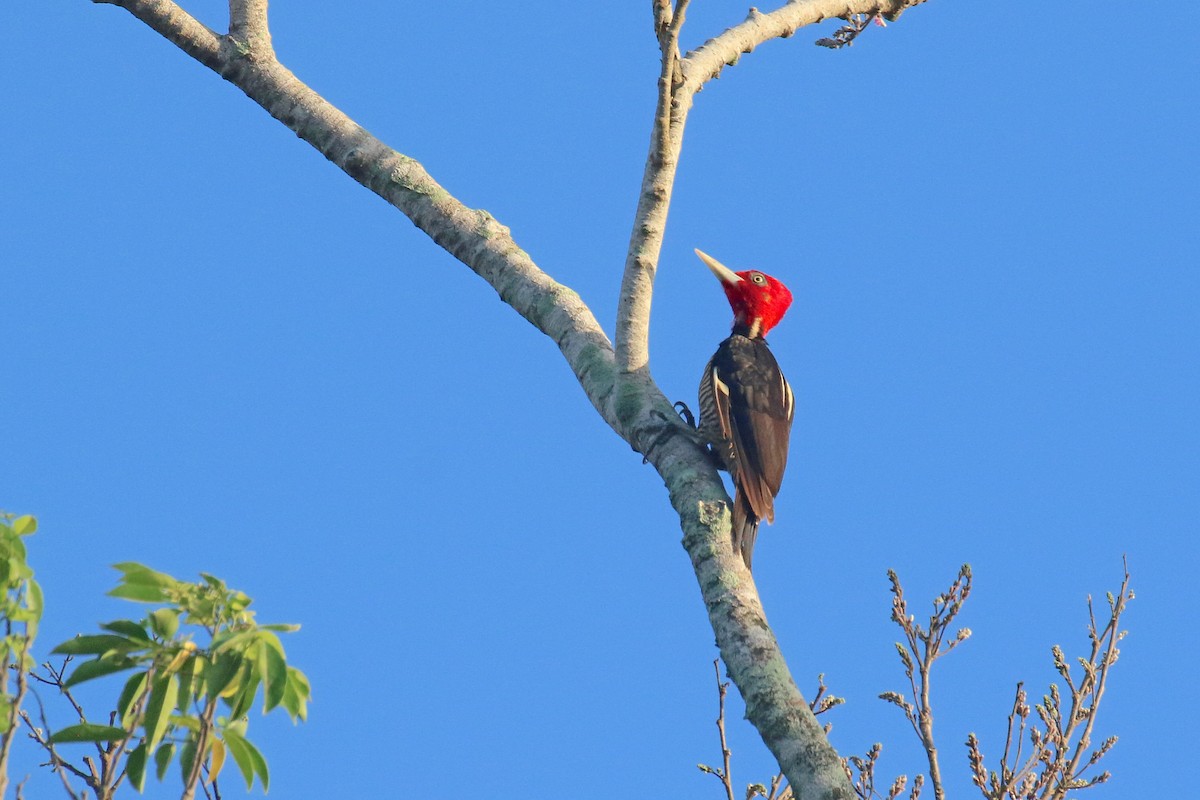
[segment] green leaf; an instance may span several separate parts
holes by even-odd
[[[228,753],[232,756],[246,783],[248,792],[252,787],[254,776],[256,771],[254,759],[250,753],[249,743],[232,729],[226,728],[223,732],[222,738],[226,745]]]
[[[143,792],[145,783],[146,758],[147,752],[146,742],[144,740],[135,748],[129,752],[126,763],[126,774],[130,782],[139,793]]]
[[[253,764],[254,771],[258,775],[265,794],[269,789],[269,774],[266,760],[253,743],[248,740],[243,739],[244,744],[249,751]]]
[[[245,650],[249,644],[257,640],[256,631],[251,629],[245,630],[230,630],[213,637],[210,647],[213,653],[223,653],[228,651],[241,652]]]
[[[259,626],[259,630],[265,630],[290,633],[298,631],[301,629],[301,625],[297,624],[269,624]]]
[[[304,713],[303,704],[297,693],[296,688],[291,678],[290,669],[288,679],[285,683],[285,689],[283,697],[280,702],[294,723]]]
[[[288,675],[285,692],[282,702],[285,709],[294,722],[298,719],[305,722],[307,718],[307,701],[309,697],[310,690],[307,679],[302,672],[293,667],[288,667]]]
[[[256,638],[265,645],[274,649],[282,656],[286,655],[282,642],[278,636],[273,632],[263,627],[256,627]]]
[[[199,734],[201,727],[200,719],[190,714],[184,714],[176,713],[171,715],[171,725],[175,728],[182,728]]]
[[[84,742],[114,742],[126,739],[129,735],[125,729],[111,726],[88,723],[82,723],[63,728],[49,737],[49,742],[54,744]]]
[[[229,703],[229,717],[238,718],[245,716],[253,704],[260,680],[254,669],[244,669],[239,672],[239,679],[234,682],[238,687]]]
[[[205,672],[205,679],[207,698],[212,699],[220,695],[230,684],[237,674],[242,664],[242,659],[240,655],[233,653],[226,653],[218,656],[212,664]]]
[[[150,643],[150,638],[143,627],[139,624],[131,620],[116,620],[109,623],[101,624],[100,628],[126,637],[135,640],[147,643]]]
[[[101,655],[111,651],[126,652],[141,649],[145,646],[144,642],[131,641],[123,636],[112,634],[99,634],[97,635],[81,635],[57,645],[51,652],[52,654],[73,655]]]
[[[136,700],[140,698],[145,689],[148,672],[142,671],[131,676],[126,682],[118,699],[117,710],[123,724],[129,726],[132,721],[130,717]]]
[[[130,584],[155,585],[164,588],[172,588],[181,582],[169,575],[155,571],[139,563],[133,562],[122,562],[112,566],[123,573],[122,580]]]
[[[27,579],[31,577],[33,573],[25,562],[23,553],[18,557],[14,556],[6,559],[6,582],[16,583]]]
[[[259,655],[259,670],[263,677],[264,689],[264,701],[263,712],[267,713],[280,704],[286,691],[288,677],[287,664],[279,649],[269,643],[261,647]]]
[[[33,614],[33,622],[40,621],[43,613],[44,605],[44,599],[41,587],[36,581],[29,579],[27,586],[27,591],[25,604],[27,609]]]
[[[107,592],[108,596],[140,602],[158,603],[170,600],[161,587],[151,585],[129,584],[122,584]]]
[[[182,776],[185,783],[188,779],[195,762],[197,747],[197,741],[198,733],[193,733],[186,740],[180,752],[180,764]]]
[[[181,583],[171,576],[164,573],[160,573],[135,562],[123,562],[113,566],[123,573],[119,585],[109,592],[110,596],[144,602],[157,602],[169,600],[168,592],[178,587]]]
[[[241,591],[234,591],[229,593],[228,601],[230,611],[236,614],[240,614],[253,602],[251,598]]]
[[[156,771],[157,777],[160,781],[164,778],[174,754],[176,747],[175,742],[165,742],[157,750],[154,757],[156,765]]]
[[[161,608],[149,614],[149,622],[154,633],[163,639],[171,639],[179,629],[179,612],[170,608]]]
[[[203,657],[194,655],[186,661],[178,672],[179,680],[179,692],[176,706],[180,709],[187,709],[195,695],[200,693],[202,686],[197,677]]]
[[[210,588],[222,594],[228,593],[227,587],[224,581],[219,578],[208,573],[201,572],[200,576]]]
[[[138,662],[125,656],[119,655],[114,655],[84,662],[80,664],[63,684],[66,689],[92,679],[119,672],[135,667]]]
[[[37,519],[30,515],[24,515],[15,519],[12,523],[12,528],[15,533],[21,536],[30,535],[37,531]]]
[[[148,747],[154,750],[160,743],[167,730],[170,720],[170,716],[174,709],[173,702],[178,696],[178,678],[173,674],[168,676],[157,678],[153,682],[145,716],[144,727],[148,737]]]

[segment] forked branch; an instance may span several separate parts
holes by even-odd
[[[678,45],[688,0],[653,0],[655,30],[660,43],[661,59],[658,96],[651,141],[627,255],[617,315],[616,336],[617,365],[622,374],[647,375],[650,361],[648,340],[651,299],[685,127],[696,94],[724,68],[770,39],[791,37],[799,28],[833,18],[849,19],[856,16],[896,19],[903,10],[925,0],[792,0],[769,14],[752,7],[746,19],[681,58]]]

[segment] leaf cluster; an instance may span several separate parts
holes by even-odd
[[[37,520],[30,515],[18,516],[0,512],[0,620],[3,636],[0,640],[0,797],[5,796],[8,784],[8,762],[13,740],[19,728],[21,707],[28,688],[28,673],[35,663],[30,651],[36,637],[44,606],[42,591],[28,562],[24,539],[37,531]]]
[[[73,659],[90,656],[56,681],[64,691],[93,679],[133,670],[123,686],[108,725],[85,721],[60,729],[48,738],[47,746],[80,742],[107,743],[126,755],[125,776],[141,792],[151,763],[160,781],[177,755],[186,788],[194,789],[204,770],[207,784],[215,781],[228,761],[232,759],[249,789],[257,778],[264,791],[270,786],[266,760],[246,735],[249,713],[261,688],[263,714],[281,706],[294,722],[306,719],[311,686],[301,671],[289,665],[278,634],[298,630],[296,625],[259,625],[250,609],[251,599],[212,575],[202,574],[199,582],[186,582],[133,562],[115,565],[122,575],[111,596],[146,603],[164,604],[138,620],[122,619],[100,625],[101,633],[78,636],[55,647],[53,653]]]
[[[41,588],[33,578],[34,572],[27,562],[27,552],[23,539],[37,531],[37,523],[34,517],[27,515],[14,518],[11,514],[0,514],[0,609],[0,618],[6,621],[6,635],[12,635],[12,623],[22,623],[25,627],[25,633],[31,641],[36,635],[44,606]],[[16,651],[21,649],[20,642],[6,640],[0,646],[6,656],[14,652],[13,645],[17,644]]]

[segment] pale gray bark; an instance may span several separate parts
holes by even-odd
[[[677,46],[688,0],[651,0],[663,61],[651,144],[623,277],[614,348],[593,314],[574,291],[548,277],[514,241],[508,229],[483,210],[466,207],[434,180],[419,163],[384,144],[299,80],[275,58],[267,23],[267,0],[230,0],[230,29],[225,36],[206,28],[170,0],[93,0],[121,7],[239,89],[363,186],[387,201],[496,290],[502,300],[557,344],[592,404],[618,435],[646,457],[663,478],[680,521],[721,655],[747,706],[747,715],[779,762],[797,797],[803,800],[847,800],[855,796],[838,757],[794,683],[768,624],[751,576],[730,546],[730,500],[716,471],[651,377],[648,340],[650,304],[685,123],[696,92],[725,66],[768,39],[787,36],[802,26],[831,17],[863,13],[895,17],[913,0],[795,0],[766,15],[756,10],[743,22],[682,57]]]

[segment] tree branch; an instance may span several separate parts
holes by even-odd
[[[7,637],[11,642],[15,637],[20,643],[19,649],[6,651],[0,662],[0,695],[7,695],[8,674],[10,669],[15,673],[16,692],[9,698],[9,705],[4,732],[0,737],[0,798],[6,797],[9,780],[9,761],[12,745],[20,728],[22,706],[28,690],[28,671],[27,664],[31,659],[30,652],[34,638],[30,633],[30,626],[35,623],[25,622],[23,634],[14,634],[12,621],[6,619],[5,626]]]
[[[800,28],[834,18],[847,18],[856,14],[880,15],[890,21],[898,17],[904,10],[926,0],[790,0],[785,5],[766,14],[753,7],[744,21],[709,40],[684,58],[683,71],[688,88],[693,93],[700,90],[705,83],[719,76],[724,67],[737,63],[742,54],[751,52],[761,44],[772,39],[790,37]]]
[[[710,40],[683,58],[677,47],[689,0],[677,0],[673,9],[669,0],[653,0],[654,23],[661,50],[661,66],[651,143],[642,182],[623,275],[616,325],[616,363],[621,376],[633,382],[649,383],[649,326],[654,280],[658,265],[685,126],[696,93],[727,66],[769,39],[789,37],[802,27],[834,17],[849,17],[857,14],[880,15],[893,20],[906,8],[925,0],[791,0],[777,10],[765,14],[752,7],[746,20]]]
[[[689,0],[677,0],[675,8],[655,0],[655,23],[661,54],[661,64],[656,107],[650,145],[624,269],[616,322],[616,359],[622,376],[636,374],[649,383],[649,327],[654,278],[659,260],[682,142],[683,132],[693,93],[680,90],[682,81],[678,41]]]
[[[837,754],[829,744],[818,720],[793,681],[775,637],[768,624],[753,579],[729,543],[730,510],[728,502],[707,502],[700,504],[700,518],[694,521],[681,512],[685,529],[684,544],[692,558],[722,659],[745,701],[746,713],[785,774],[796,797],[806,800],[851,800],[855,795]]]
[[[229,38],[242,44],[250,52],[258,54],[266,54],[273,59],[274,53],[267,21],[267,0],[229,0]]]
[[[190,56],[211,69],[220,72],[222,37],[183,11],[174,3],[167,0],[142,0],[136,3],[128,3],[121,0],[91,0],[97,4],[110,4],[125,8],[154,30],[181,49]]]
[[[226,79],[363,186],[393,205],[441,246],[492,285],[503,300],[559,346],[594,406],[617,432],[629,441],[637,428],[617,424],[613,400],[612,347],[592,313],[575,292],[548,277],[512,239],[509,230],[485,211],[466,207],[436,182],[417,161],[388,147],[299,80],[266,50],[270,36],[254,34],[244,41],[214,34],[169,0],[100,0],[126,9],[145,24]],[[231,3],[231,21],[250,34],[265,22],[265,0]]]

